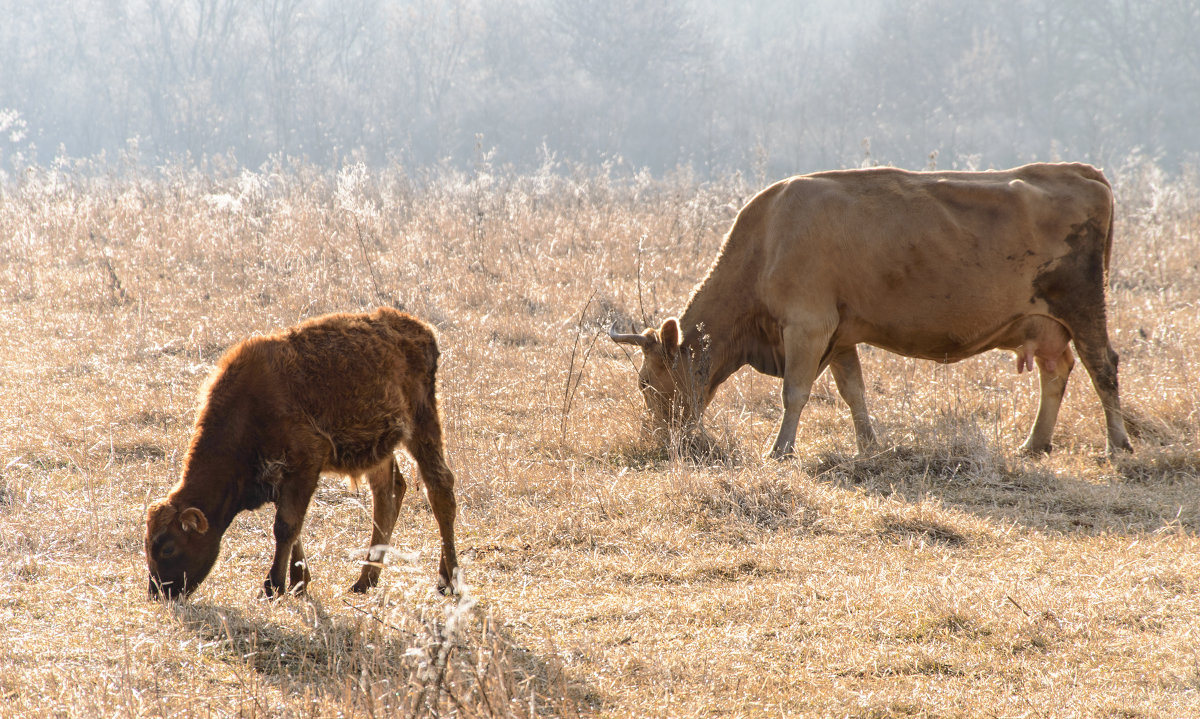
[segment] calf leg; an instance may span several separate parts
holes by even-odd
[[[832,356],[829,365],[839,392],[850,408],[855,431],[858,452],[864,452],[877,444],[877,439],[872,427],[865,400],[865,388],[859,359],[856,347],[852,346]]]
[[[434,417],[418,423],[408,447],[419,468],[426,494],[438,525],[442,542],[439,566],[438,589],[443,594],[457,593],[459,589],[457,577],[458,565],[454,537],[454,523],[456,515],[456,500],[454,494],[454,476],[446,463],[442,441],[440,424],[435,414]]]
[[[386,548],[390,543],[395,523],[406,489],[406,483],[394,457],[369,471],[367,476],[372,493],[373,525],[368,553],[359,578],[351,588],[352,592],[363,593],[378,583]]]
[[[304,593],[311,579],[307,565],[306,559],[301,541],[298,537],[292,547],[291,557],[289,565],[289,576],[288,587],[289,591],[299,595]]]
[[[1054,370],[1049,370],[1046,362],[1040,356],[1035,360],[1039,368],[1040,388],[1040,399],[1039,408],[1028,438],[1020,449],[1023,454],[1032,455],[1048,453],[1052,450],[1052,436],[1065,391],[1068,378],[1075,362],[1072,350],[1068,346],[1054,364]]]
[[[775,459],[781,459],[792,453],[800,415],[811,393],[811,387],[822,367],[820,355],[828,344],[829,333],[819,335],[799,327],[787,326],[783,332],[785,363],[783,378],[782,399],[784,408],[776,438],[770,451],[770,456]]]
[[[296,550],[305,515],[319,478],[319,470],[307,470],[287,473],[280,481],[280,495],[276,501],[276,515],[273,528],[276,545],[271,567],[264,585],[264,591],[268,598],[283,593],[285,580],[289,575],[289,560]],[[300,547],[299,552],[303,559],[303,551]],[[299,576],[304,577],[303,570]]]

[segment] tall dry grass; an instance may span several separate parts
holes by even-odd
[[[1138,428],[1137,455],[1106,461],[1100,406],[1082,370],[1072,378],[1051,457],[1032,461],[1014,454],[1036,411],[1036,383],[999,352],[947,367],[864,351],[869,405],[888,450],[857,457],[849,416],[827,377],[820,379],[800,427],[798,460],[777,464],[760,459],[780,412],[777,381],[743,370],[722,389],[705,422],[717,449],[702,460],[645,442],[633,358],[600,334],[612,323],[641,325],[679,311],[755,181],[614,175],[608,168],[553,167],[516,177],[482,157],[472,172],[344,169],[332,174],[304,165],[147,172],[64,166],[31,171],[0,191],[0,714],[6,716],[934,716],[1189,717],[1200,704],[1200,496],[1196,373],[1200,340],[1200,179],[1164,177],[1148,162],[1113,169],[1120,207],[1110,312],[1125,398]],[[243,337],[328,311],[362,309],[392,303],[432,322],[441,333],[440,392],[460,504],[460,550],[470,592],[460,603],[433,594],[437,535],[425,501],[415,492],[401,513],[391,565],[368,597],[347,594],[368,536],[369,498],[330,480],[316,496],[304,534],[315,575],[309,598],[266,602],[255,597],[271,548],[268,510],[242,515],[227,534],[220,563],[198,593],[185,604],[148,603],[141,537],[144,507],[178,478],[199,385],[222,350]]]

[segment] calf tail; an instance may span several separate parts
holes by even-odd
[[[428,382],[432,393],[435,384],[436,374],[438,367],[438,361],[440,357],[440,352],[435,338],[431,338],[425,349],[426,361],[426,365],[428,369]]]
[[[440,413],[437,398],[437,372],[440,353],[435,339],[431,336],[423,349],[424,369],[422,380],[416,390],[416,396],[412,398],[413,406],[413,437],[416,445],[423,445],[423,450],[433,456],[441,457],[444,452]],[[421,466],[422,474],[428,470],[427,466]]]
[[[417,412],[417,422],[427,422],[431,420],[436,424],[440,424],[436,391],[436,378],[440,353],[435,337],[431,337],[424,347],[425,375],[420,397],[418,399],[419,408]]]

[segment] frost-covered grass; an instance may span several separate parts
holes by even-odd
[[[777,381],[743,369],[721,390],[705,421],[719,451],[703,462],[645,441],[633,358],[601,334],[611,323],[644,325],[679,311],[752,186],[740,178],[705,184],[683,173],[663,179],[560,167],[517,177],[484,162],[470,174],[270,167],[261,170],[109,174],[66,168],[32,172],[0,190],[0,710],[3,716],[542,716],[1187,716],[1200,704],[1200,465],[1196,373],[1200,365],[1200,182],[1166,179],[1146,164],[1111,171],[1120,201],[1110,306],[1124,398],[1140,429],[1135,456],[1107,461],[1100,406],[1081,368],[1072,378],[1051,457],[1031,460],[1015,454],[1036,409],[1036,381],[998,352],[946,367],[867,350],[862,353],[871,410],[887,450],[857,457],[848,413],[828,378],[820,378],[801,424],[796,461],[762,460],[780,410]],[[308,598],[267,602],[256,597],[271,551],[269,511],[242,515],[226,535],[221,562],[195,596],[180,605],[148,602],[141,542],[144,507],[177,480],[200,384],[220,353],[237,340],[328,311],[367,309],[385,302],[432,321],[441,335],[440,392],[460,504],[459,547],[470,594],[461,604],[434,595],[437,531],[420,493],[410,493],[397,528],[395,561],[367,597],[347,593],[368,537],[369,497],[330,479],[317,494],[304,532],[314,577]]]

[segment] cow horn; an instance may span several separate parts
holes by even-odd
[[[609,336],[614,342],[622,344],[631,344],[644,348],[650,345],[654,340],[649,336],[637,333],[625,334],[615,332],[615,324],[608,332]]]

